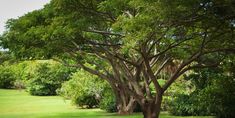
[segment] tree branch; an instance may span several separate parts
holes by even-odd
[[[178,46],[182,43],[191,39],[193,38],[188,38],[186,39],[181,41],[177,43],[176,42],[172,43],[164,50],[160,52],[155,55],[151,56],[150,59],[155,58],[153,57],[157,57],[165,53],[171,49]]]
[[[158,69],[154,74],[156,77],[158,75],[165,66],[170,59],[171,58],[167,58],[161,65]]]
[[[117,36],[124,37],[126,36],[120,33],[116,33],[105,31],[93,30],[89,29],[91,30],[85,30],[85,32],[89,32],[94,33],[105,35],[110,35]]]
[[[188,59],[188,60],[182,62],[178,68],[170,78],[165,84],[163,87],[163,91],[167,90],[167,89],[180,75],[179,74],[184,67],[190,64],[196,59],[200,56],[201,56],[201,53],[199,52],[197,52],[194,54],[189,58]]]

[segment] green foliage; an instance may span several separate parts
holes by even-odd
[[[92,75],[83,70],[78,70],[77,72],[72,75],[70,80],[64,83],[63,84],[61,89],[59,90],[58,91],[59,94],[64,97],[72,100],[72,103],[81,107],[90,108],[97,107],[101,98],[102,92],[104,88],[106,85],[105,83],[97,78],[97,76]]]
[[[222,59],[228,54],[223,52],[234,52],[235,43],[234,36],[234,21],[235,7],[233,0],[214,1],[210,0],[176,0],[174,1],[164,0],[92,0],[53,0],[42,9],[31,12],[17,19],[12,19],[7,22],[7,31],[0,37],[1,45],[5,48],[9,48],[18,58],[51,58],[55,56],[63,60],[65,55],[86,70],[93,74],[99,75],[102,79],[113,78],[109,79],[115,84],[120,82],[131,88],[130,93],[141,95],[141,97],[135,97],[139,102],[145,99],[147,103],[153,103],[151,97],[154,98],[154,94],[146,95],[152,85],[157,90],[161,90],[158,84],[162,85],[164,91],[177,79],[184,73],[193,68],[199,68],[202,66],[208,66]],[[172,76],[163,81],[154,81],[154,75],[160,63],[168,62],[167,58],[173,63],[174,69],[170,72]],[[81,86],[78,90],[81,94],[90,93],[88,88],[80,90]],[[95,64],[96,68],[89,69],[84,63]],[[79,98],[80,94],[74,94],[72,98]],[[44,86],[35,86],[35,89],[39,89],[44,88]],[[170,64],[166,63],[167,66],[162,66],[165,70]],[[109,77],[117,75],[122,77]],[[143,78],[138,76],[146,75]],[[215,58],[215,62],[210,60]],[[208,60],[209,63],[203,63]],[[146,69],[148,74],[144,73]],[[148,85],[142,84],[147,82]],[[114,78],[118,80],[111,80]]]
[[[28,90],[30,94],[35,95],[45,96],[46,95],[56,95],[56,90],[61,87],[61,84],[69,78],[70,70],[61,65],[57,63],[52,64],[50,63],[39,63],[36,67],[35,71],[29,75],[29,79],[27,83],[27,90]]]
[[[234,85],[235,87],[234,75],[233,70],[230,66],[230,70],[223,70],[218,68],[214,69],[195,70],[195,72],[189,75],[187,78],[191,80],[193,85],[196,87],[195,91],[189,94],[182,94],[175,96],[175,97],[171,103],[170,108],[170,112],[175,115],[216,115],[217,117],[224,118],[230,118],[235,116],[234,112],[233,112],[235,109],[235,105],[233,101],[235,98],[234,89],[235,91]],[[230,60],[229,58],[227,61]]]
[[[200,101],[202,101],[201,104],[205,107],[207,107],[208,111],[215,114],[217,117],[222,118],[230,118],[235,117],[235,112],[234,114],[235,108],[235,104],[234,102],[235,96],[234,92],[235,88],[235,81],[233,77],[220,76],[222,77],[218,78],[212,82],[212,84],[208,86],[200,92],[199,97]]]
[[[181,79],[176,80],[174,84],[172,84],[172,85],[166,92],[164,97],[163,95],[163,98],[161,108],[164,112],[165,111],[173,110],[172,107],[172,102],[176,97],[177,99],[177,96],[185,95],[186,96],[192,93],[195,89],[194,84],[193,86],[192,81],[186,80],[183,78],[179,78]],[[173,103],[174,104],[179,104],[177,103]]]
[[[16,79],[16,77],[14,73],[10,67],[8,66],[1,66],[0,64],[0,88],[13,88],[14,84],[14,82]]]
[[[4,64],[3,63],[12,59],[12,57],[8,52],[0,51],[0,65]]]
[[[74,103],[78,105],[83,107],[84,109],[84,107],[90,109],[90,108],[94,108],[98,107],[98,103],[99,105],[97,98],[96,100],[96,96],[92,95],[94,96],[90,95],[85,95],[81,96],[74,101]]]
[[[193,78],[191,81],[186,79],[185,80],[185,77],[178,80],[168,89],[166,93],[167,95],[163,97],[163,109],[169,111],[171,114],[176,115],[186,116],[197,115],[211,115],[207,111],[198,105],[197,94],[195,91],[196,87],[194,87]]]
[[[99,103],[101,109],[106,111],[108,112],[112,112],[110,113],[114,112],[117,112],[117,108],[116,99],[115,99],[113,91],[112,92],[111,88],[106,88],[103,93],[102,100],[101,98],[100,105]]]
[[[193,116],[197,115],[201,116],[212,115],[207,109],[206,107],[201,106],[201,102],[203,101],[198,100],[198,95],[195,93],[193,94],[188,95],[180,94],[176,96],[174,97],[176,97],[170,104],[169,112],[174,115],[187,116]]]
[[[32,63],[34,62],[28,61],[22,61],[24,62],[17,61],[13,61],[13,57],[9,57],[8,61],[7,59],[1,66],[3,72],[4,68],[6,71],[10,71],[9,74],[11,74],[12,77],[14,77],[14,82],[12,79],[13,86],[10,88],[14,88],[18,89],[18,88],[20,89],[25,88],[26,84],[26,82],[28,79],[27,77],[28,73],[34,71],[31,69],[29,69],[29,67],[32,68],[34,64]],[[2,75],[3,77],[3,74]]]
[[[31,75],[28,73],[33,73],[34,71],[34,69],[33,69],[35,66],[36,62],[30,61],[24,61],[20,62],[16,62],[13,64],[9,64],[7,65],[11,66],[11,70],[15,73],[13,73],[16,78],[16,80],[14,82],[14,88],[18,89],[22,89],[26,88],[27,81],[29,80],[28,76]]]

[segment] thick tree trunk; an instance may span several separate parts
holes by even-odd
[[[118,114],[121,115],[129,115],[133,113],[133,109],[129,109],[125,106],[118,106]]]
[[[152,102],[148,101],[144,101],[146,102],[141,106],[142,108],[143,113],[144,117],[145,118],[159,118],[161,105],[162,99],[162,95],[158,95],[157,99],[155,99],[157,100]]]
[[[136,103],[134,99],[132,98],[128,99],[130,100],[124,102],[124,101],[117,103],[118,114],[123,115],[128,115],[133,113],[135,106],[136,108]],[[127,103],[128,104],[123,104],[123,103]]]
[[[134,98],[127,94],[123,88],[118,88],[118,86],[114,86],[115,85],[111,84],[112,86],[111,86],[114,92],[115,97],[116,99],[117,109],[118,114],[123,115],[128,115],[133,113],[135,106],[136,108],[136,103]]]

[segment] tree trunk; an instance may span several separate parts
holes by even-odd
[[[132,109],[128,109],[124,106],[118,106],[118,114],[121,115],[129,115],[133,113],[133,110]]]
[[[129,115],[133,113],[135,106],[136,108],[136,103],[134,99],[132,98],[131,97],[128,101],[122,102],[124,101],[117,103],[118,114],[123,115]],[[123,103],[128,103],[124,105]]]
[[[136,103],[134,98],[127,94],[123,88],[119,87],[118,89],[118,86],[113,86],[115,85],[111,84],[112,89],[113,89],[116,100],[117,107],[118,113],[118,114],[123,115],[128,115],[133,113],[135,106],[136,108]]]
[[[156,100],[151,102],[149,101],[145,101],[144,104],[141,105],[144,117],[145,118],[159,118],[161,105],[162,99],[162,95],[158,95]]]

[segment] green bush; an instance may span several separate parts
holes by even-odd
[[[82,107],[83,107],[91,109],[90,108],[98,107],[99,102],[98,101],[94,95],[92,95],[86,94],[88,95],[84,95],[79,98],[78,100],[78,98],[73,102],[76,104]]]
[[[14,88],[17,89],[25,89],[26,87],[26,83],[29,78],[27,78],[29,74],[30,75],[29,73],[33,73],[34,71],[35,70],[31,69],[33,65],[33,61],[22,61],[24,62],[19,62],[12,64],[11,65],[12,71],[14,71],[14,75],[16,76],[16,80],[14,82]]]
[[[201,102],[198,99],[197,94],[192,93],[191,95],[180,94],[176,96],[176,97],[170,104],[169,112],[174,115],[181,116],[199,116],[197,115],[203,116],[208,115],[212,115],[202,104],[201,106]]]
[[[16,79],[15,75],[11,68],[9,67],[4,66],[0,66],[0,88],[8,88],[6,89],[11,88],[15,87],[14,86],[14,82]]]
[[[161,106],[161,110],[164,111],[169,111],[174,109],[176,110],[175,108],[171,108],[175,106],[171,106],[176,104],[178,103],[175,103],[176,98],[178,98],[178,96],[185,96],[185,97],[190,94],[195,90],[195,87],[193,87],[192,82],[188,80],[183,79],[179,79],[175,81],[164,94]],[[184,99],[184,97],[183,97],[180,99]],[[173,111],[171,112],[175,112],[177,111]],[[174,113],[172,114],[177,114],[175,113]],[[183,114],[181,113],[180,113],[178,114]],[[178,99],[177,101],[179,101]]]
[[[39,63],[36,67],[35,71],[29,75],[28,74],[29,78],[27,85],[27,89],[31,95],[47,96],[48,95],[56,95],[56,90],[61,87],[61,85],[64,81],[68,80],[69,76],[70,70],[61,65],[57,63]]]
[[[184,116],[191,115],[186,111],[188,110],[186,110],[189,105],[188,102],[189,96],[187,95],[180,94],[182,95],[178,95],[171,103],[169,110],[170,113],[174,115],[179,115]]]
[[[106,88],[103,93],[103,97],[100,102],[100,108],[108,112],[112,112],[110,113],[114,112],[117,112],[117,107],[116,100],[114,96],[113,91],[112,92],[111,88]]]
[[[226,74],[224,71],[217,68],[218,69],[208,69],[197,71],[194,73],[190,75],[192,83],[196,86],[195,91],[189,94],[182,94],[175,96],[172,102],[171,103],[169,111],[174,115],[180,115],[184,116],[191,115],[215,115],[220,118],[230,118],[235,117],[235,101],[234,103],[235,96],[234,92],[235,88],[234,72],[234,68],[230,71],[226,71]]]
[[[31,66],[32,63],[30,61],[26,62],[28,61],[19,62],[9,63],[7,60],[0,68],[1,75],[0,76],[3,78],[7,78],[3,80],[8,81],[7,83],[9,84],[4,84],[10,86],[6,88],[24,89],[26,85],[26,77],[28,73],[26,72],[32,72],[32,70],[28,69],[28,70],[25,68]],[[3,82],[2,80],[1,82]],[[4,73],[6,74],[3,74]]]
[[[70,80],[64,83],[63,84],[61,89],[57,91],[60,95],[64,97],[64,98],[71,99],[72,103],[80,107],[86,108],[90,108],[97,107],[101,98],[103,89],[107,84],[99,79],[97,76],[92,75],[87,72],[83,70],[78,70],[77,72],[72,75]]]
[[[225,77],[223,76],[219,78],[214,80],[213,83],[201,91],[199,97],[200,95],[200,100],[204,106],[207,106],[207,108],[210,112],[214,113],[217,117],[222,118],[235,118],[235,101],[234,103],[235,97],[235,92],[234,94],[235,88],[235,81],[233,77]]]

